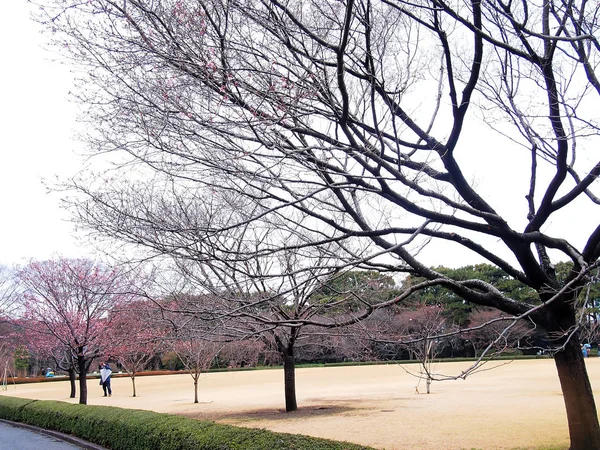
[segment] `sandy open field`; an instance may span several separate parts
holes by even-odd
[[[429,395],[415,393],[416,380],[397,365],[299,369],[296,376],[299,412],[284,413],[283,374],[281,370],[217,373],[202,375],[199,387],[200,404],[193,404],[193,383],[190,375],[173,375],[136,378],[138,397],[132,398],[130,378],[113,378],[113,396],[105,399],[96,380],[88,380],[89,404],[107,405],[180,414],[232,424],[343,440],[389,450],[398,449],[500,449],[533,448],[542,445],[569,445],[564,406],[553,360],[529,360],[515,362],[472,376],[466,380],[435,382]],[[56,382],[11,386],[2,395],[76,402],[67,398],[69,391],[68,382]],[[440,363],[435,367],[439,373],[456,374],[470,363]],[[592,383],[600,377],[600,358],[590,358],[587,363]],[[419,391],[424,392],[424,382],[420,382]]]

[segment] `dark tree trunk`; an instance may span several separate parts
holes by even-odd
[[[276,332],[273,335],[277,348],[278,352],[284,363],[284,389],[286,412],[297,411],[296,389],[295,380],[295,363],[294,346],[300,332],[299,328],[293,326],[289,331],[289,336],[282,336]]]
[[[198,396],[198,384],[199,374],[195,374],[193,375],[194,383],[194,403],[199,403]]]
[[[76,396],[76,371],[75,367],[69,367],[68,371],[70,383],[71,392],[70,393],[70,398],[75,398]]]
[[[555,338],[555,345],[564,346],[563,350],[555,353],[554,358],[563,395],[566,411],[571,444],[569,450],[600,450],[600,429],[595,402],[580,344],[578,333],[570,330],[576,330],[577,321],[573,298],[566,294],[563,299],[556,299],[548,311],[549,336]],[[576,296],[577,292],[570,294]]]
[[[87,372],[87,366],[86,362],[85,357],[78,355],[77,359],[79,375],[79,385],[80,391],[79,400],[79,404],[87,404],[87,382],[86,378]]]
[[[135,372],[132,372],[131,378],[132,382],[133,392],[133,397],[136,397],[136,393],[135,376]]]
[[[566,408],[571,443],[570,450],[600,450],[600,430],[594,397],[578,340],[571,338],[564,350],[555,354],[554,358],[557,369]]]
[[[287,346],[287,348],[284,357],[284,381],[285,399],[286,411],[291,412],[297,410],[295,376],[295,360],[293,344]]]

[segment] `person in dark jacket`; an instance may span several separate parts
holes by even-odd
[[[104,393],[105,398],[108,394],[109,398],[112,395],[111,382],[110,378],[112,373],[111,369],[108,363],[105,363],[100,366],[101,383]]]

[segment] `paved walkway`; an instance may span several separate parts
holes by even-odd
[[[43,430],[27,425],[4,421],[0,421],[0,449],[21,450],[79,450],[83,449],[100,450],[103,448],[64,434],[51,431]]]

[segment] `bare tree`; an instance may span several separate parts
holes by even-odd
[[[317,295],[325,284],[332,279],[345,264],[336,257],[335,246],[313,246],[309,234],[289,233],[270,224],[256,221],[242,230],[236,227],[224,242],[235,242],[235,247],[229,250],[226,245],[210,247],[210,253],[193,263],[179,263],[178,270],[187,280],[196,296],[189,296],[185,302],[180,301],[167,307],[170,314],[174,313],[189,317],[189,322],[178,322],[177,329],[189,329],[198,325],[196,318],[221,324],[225,339],[233,340],[261,338],[266,345],[274,350],[283,364],[285,405],[288,412],[297,410],[295,372],[296,358],[296,348],[319,328],[338,328],[356,321],[356,317],[338,313],[351,301],[363,301],[360,296],[341,292],[336,298],[327,298]]]
[[[224,342],[217,356],[219,361],[225,363],[227,368],[229,369],[245,367],[256,367],[259,363],[265,359],[265,355],[268,350],[262,341],[256,339],[248,341],[238,341]]]
[[[378,355],[373,352],[371,346],[371,341],[365,338],[363,333],[354,326],[348,326],[341,328],[326,328],[309,326],[305,331],[303,340],[298,344],[296,353],[298,361],[307,362],[325,362],[372,361],[378,359]]]
[[[194,403],[199,403],[198,390],[198,384],[201,374],[208,371],[217,357],[223,345],[221,341],[215,334],[214,329],[210,330],[205,329],[201,326],[197,327],[188,327],[180,327],[167,342],[167,347],[171,349],[178,357],[182,363],[186,371],[191,375],[194,385]]]
[[[22,339],[15,339],[15,327],[12,314],[17,303],[17,287],[18,285],[15,272],[6,266],[0,265],[0,374],[4,388],[8,372],[15,374],[13,353],[15,348]]]
[[[399,271],[408,271],[450,288],[467,300],[521,318],[527,317],[550,336],[566,407],[572,450],[600,448],[600,429],[593,394],[579,346],[579,326],[574,302],[600,257],[600,226],[595,218],[600,199],[593,192],[600,169],[599,159],[586,150],[597,146],[598,134],[598,11],[585,1],[449,2],[443,0],[253,1],[225,0],[144,2],[140,0],[50,1],[44,17],[58,44],[85,68],[80,96],[90,122],[90,147],[104,156],[117,151],[121,170],[72,182],[81,195],[72,201],[79,221],[100,233],[180,258],[193,258],[196,249],[217,230],[199,230],[192,221],[184,228],[187,207],[214,188],[257,201],[264,207],[255,212],[294,221],[297,211],[309,216],[325,241],[360,237],[377,245],[384,254],[371,259]],[[456,280],[432,270],[419,259],[419,250],[425,242],[442,252],[462,250],[497,266],[538,293],[539,304],[513,300],[481,280]],[[555,257],[572,260],[573,267],[565,280],[558,280],[552,262]],[[509,157],[512,165],[497,179],[497,163]],[[563,222],[583,227],[576,232],[556,226]],[[498,158],[492,164],[475,160],[481,154]],[[482,179],[482,187],[469,180],[476,172]]]
[[[434,367],[435,361],[445,346],[450,344],[450,338],[442,338],[439,336],[450,331],[443,315],[443,309],[437,306],[430,306],[422,305],[413,311],[408,311],[402,314],[399,324],[397,325],[402,345],[407,348],[418,362],[420,369],[418,373],[406,369],[411,375],[415,375],[420,379],[425,379],[426,385],[426,393],[429,394],[431,389],[431,384],[435,378]],[[418,385],[415,390],[418,394]]]
[[[600,315],[600,272],[597,268],[590,278],[586,286],[584,286],[578,298],[577,305],[579,309],[579,318],[581,325],[581,335],[580,339],[582,343],[597,343],[600,349],[600,325],[599,321]],[[597,355],[600,356],[600,351]]]
[[[497,311],[491,310],[479,310],[470,315],[470,330],[464,334],[473,348],[476,357],[481,355],[485,351],[497,355],[507,350],[519,348],[521,340],[530,334],[531,330],[523,320],[519,322],[509,330],[505,330],[507,321],[512,322],[513,318],[509,317],[507,318]]]
[[[0,321],[4,322],[11,316],[17,303],[17,290],[18,284],[16,274],[13,270],[5,266],[0,265]]]

